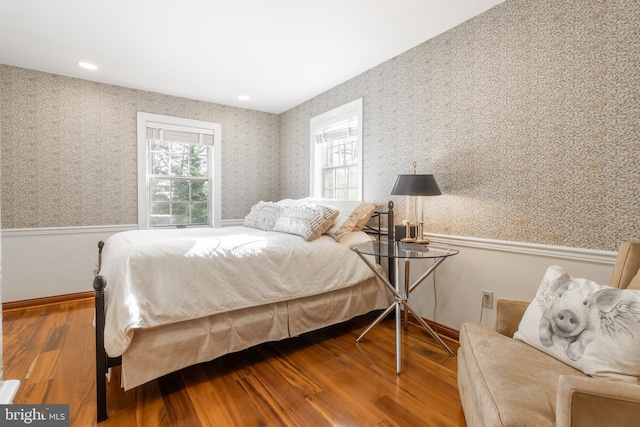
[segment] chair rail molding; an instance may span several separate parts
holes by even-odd
[[[435,243],[441,243],[451,245],[484,249],[529,255],[534,255],[548,257],[556,259],[564,259],[614,265],[617,254],[617,251],[608,251],[580,248],[529,243],[498,240],[469,237],[426,233],[427,237]]]

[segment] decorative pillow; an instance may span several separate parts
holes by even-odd
[[[282,213],[275,223],[273,230],[275,231],[298,235],[309,241],[315,239],[327,231],[334,222],[339,213],[337,210],[328,207],[309,204],[299,205],[285,206]]]
[[[366,206],[362,207],[361,215],[356,224],[353,231],[361,231],[367,224],[371,218],[375,211],[376,205],[367,203]]]
[[[346,234],[354,230],[359,220],[361,220],[370,209],[369,218],[376,205],[360,201],[334,199],[316,198],[310,198],[309,203],[322,206],[326,206],[339,211],[339,214],[334,223],[325,234],[329,235],[337,241]]]
[[[640,291],[621,289],[600,285],[590,280],[570,277],[561,266],[551,266],[547,270],[535,298],[528,307],[513,338],[522,341],[592,376],[601,376],[640,384]]]
[[[276,221],[283,211],[283,207],[273,202],[267,202],[261,201],[252,207],[250,213],[245,217],[244,226],[269,231],[273,230]]]
[[[328,207],[339,211],[338,217],[335,220],[333,225],[324,233],[331,236],[337,241],[346,234],[352,231],[360,231],[369,220],[375,209],[375,205],[370,203],[350,200],[331,199],[312,197],[300,199],[283,199],[276,203],[284,207],[307,204],[311,204]]]

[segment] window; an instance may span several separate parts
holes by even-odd
[[[311,150],[311,196],[349,200],[362,200],[362,98],[312,118],[310,122]]]
[[[180,227],[195,226],[220,226],[221,210],[220,206],[221,146],[221,128],[220,124],[138,112],[138,152],[139,186],[138,220],[140,228]]]

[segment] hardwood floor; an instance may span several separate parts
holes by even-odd
[[[114,369],[107,396],[109,419],[100,426],[416,426],[465,426],[458,394],[456,378],[456,358],[449,356],[429,335],[411,323],[403,338],[403,374],[395,375],[394,320],[386,320],[371,331],[360,344],[354,340],[375,316],[367,315],[339,325],[280,342],[265,344],[174,373],[126,392],[119,387],[119,368]],[[84,300],[28,309],[7,310],[3,313],[4,351],[4,378],[22,381],[14,403],[59,403],[70,404],[71,426],[96,426],[94,333],[93,326],[93,302]],[[447,340],[453,350],[457,350],[457,343]]]

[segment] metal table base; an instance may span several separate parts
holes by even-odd
[[[360,342],[369,331],[378,324],[395,309],[396,313],[395,325],[396,331],[396,373],[400,374],[402,369],[401,354],[402,318],[404,317],[405,328],[408,320],[408,313],[411,312],[421,325],[452,357],[454,353],[440,337],[408,303],[408,297],[413,290],[418,286],[443,262],[446,257],[435,258],[435,262],[413,283],[409,285],[410,277],[410,260],[404,259],[405,263],[403,289],[396,289],[385,276],[381,274],[375,266],[356,247],[355,251],[361,258],[394,295],[395,301],[370,324],[365,330],[355,341]],[[395,258],[396,270],[399,271],[399,259]]]

